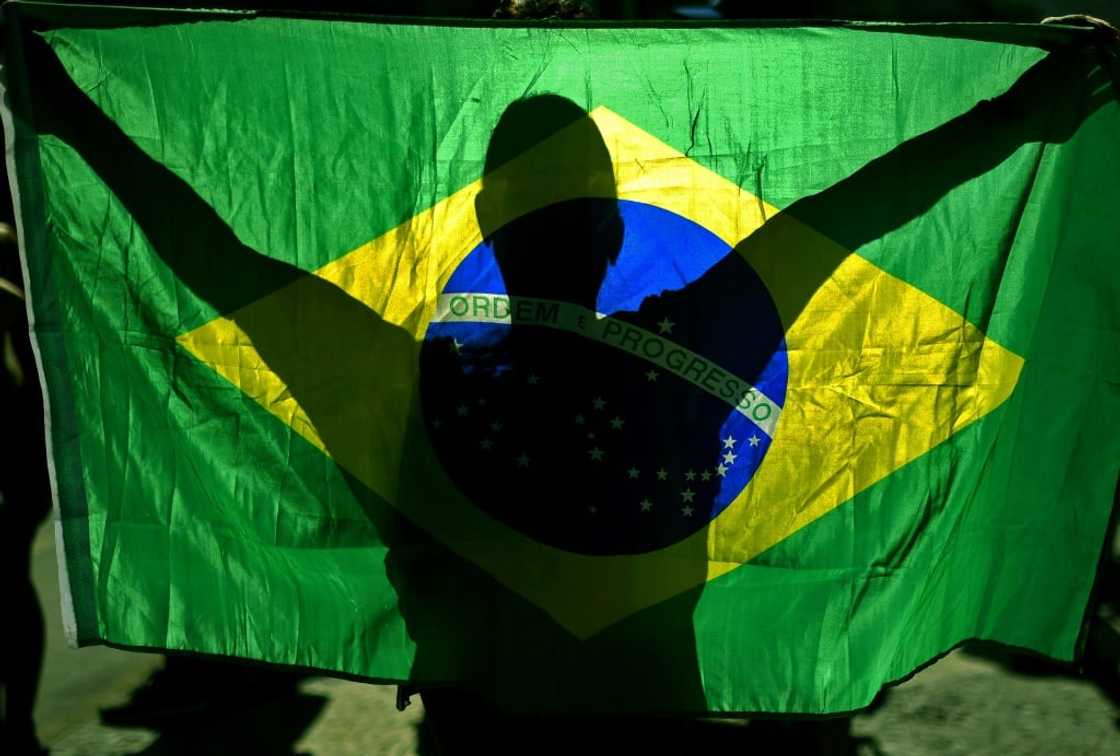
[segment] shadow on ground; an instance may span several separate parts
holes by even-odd
[[[301,753],[294,746],[319,715],[328,700],[324,697],[295,694],[265,706],[232,712],[225,716],[209,716],[203,719],[191,719],[166,727],[155,741],[139,753],[164,755],[193,754],[240,754],[253,753],[286,754]]]
[[[441,756],[460,754],[513,754],[746,752],[873,756],[881,752],[873,738],[852,736],[850,717],[807,720],[690,719],[667,717],[507,717],[473,707],[462,697],[452,698],[454,706],[440,706],[438,697],[428,697],[437,712],[416,716],[423,705],[417,700],[407,715],[390,711],[388,688],[320,678],[303,678],[290,672],[189,657],[171,657],[167,664],[120,706],[101,709],[102,726],[147,729],[155,738],[135,754],[215,754],[384,753]]]
[[[484,752],[554,754],[589,753],[701,753],[812,754],[877,756],[881,752],[873,738],[851,736],[849,717],[806,721],[782,720],[691,720],[668,718],[613,718],[598,720],[575,720],[559,718],[530,718],[513,722],[499,718],[479,721],[474,727],[461,727],[451,737],[444,737],[444,726],[434,727],[428,750],[420,751],[425,756],[441,756]],[[495,729],[500,730],[501,737],[492,736]]]

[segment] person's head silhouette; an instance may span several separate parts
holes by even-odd
[[[617,203],[615,180],[610,154],[593,120],[578,105],[563,97],[544,94],[517,100],[507,107],[492,133],[486,157],[484,184],[475,204],[482,236],[491,244],[509,295],[568,301],[593,309],[609,264],[617,258],[622,243],[623,227]],[[534,150],[530,158],[513,160],[528,150]]]

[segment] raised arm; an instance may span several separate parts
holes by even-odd
[[[824,191],[798,201],[784,211],[851,251],[888,233],[929,210],[952,189],[997,167],[1021,147],[1029,143],[1060,143],[1069,139],[1083,120],[1112,96],[1109,76],[1100,66],[1094,49],[1088,44],[1050,53],[1021,76],[1011,88],[993,99],[981,101],[964,114],[905,142]]]
[[[145,153],[82,91],[65,70],[56,55],[42,39],[32,35],[27,42],[36,127],[40,134],[53,134],[76,150],[125,206],[159,256],[192,291],[222,313],[230,313],[267,292],[276,289],[305,275],[304,271],[256,252],[242,243],[226,222],[180,177]]]
[[[961,115],[903,143],[828,188],[793,203],[737,245],[737,251],[770,281],[779,282],[783,293],[779,307],[784,322],[791,324],[809,299],[852,251],[893,231],[927,211],[954,188],[995,168],[1023,145],[1034,142],[1053,143],[1066,142],[1085,118],[1116,95],[1112,78],[1099,64],[1105,57],[1087,39],[1073,47],[1052,53],[1026,71],[1006,93],[980,103]],[[727,259],[710,270],[696,286],[699,293],[709,288],[716,289]]]
[[[405,424],[417,347],[414,337],[332,283],[296,267],[264,256],[244,245],[214,210],[182,179],[146,154],[76,86],[51,50],[41,43],[31,61],[33,82],[40,94],[35,112],[39,132],[54,134],[75,149],[102,179],[135,220],[157,254],[189,288],[224,315],[233,319],[286,390],[281,396],[256,396],[304,435],[317,438],[337,462],[377,491],[392,477]]]

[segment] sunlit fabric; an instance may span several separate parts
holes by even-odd
[[[1105,533],[1120,461],[1120,312],[1117,307],[1120,106],[1109,70],[1084,29],[1014,25],[646,26],[415,23],[14,4],[6,5],[7,113],[33,322],[49,405],[50,448],[66,593],[63,611],[73,641],[226,655],[389,681],[460,684],[513,711],[840,713],[867,705],[880,688],[970,637],[1000,641],[1068,660],[1074,654]]]

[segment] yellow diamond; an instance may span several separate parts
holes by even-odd
[[[612,156],[618,198],[654,205],[694,221],[736,247],[767,284],[785,327],[789,364],[787,399],[770,451],[749,485],[708,527],[669,547],[636,556],[585,556],[542,545],[490,518],[456,491],[429,446],[418,410],[418,352],[440,292],[462,259],[482,241],[474,208],[481,181],[475,181],[394,229],[290,285],[179,337],[183,346],[434,537],[543,609],[577,637],[586,637],[623,618],[738,567],[995,409],[1009,396],[1018,379],[1023,359],[986,337],[958,313],[667,146],[604,107],[589,114]],[[520,196],[498,224],[566,198],[578,181],[542,181]],[[490,175],[531,171],[542,156],[564,154],[581,130],[578,124],[562,130]]]

